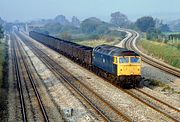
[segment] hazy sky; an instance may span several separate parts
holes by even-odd
[[[119,11],[125,14],[131,19],[135,20],[136,18],[144,15],[148,15],[157,16],[163,19],[168,19],[170,20],[180,18],[180,0],[0,0],[0,17],[8,21],[12,21],[17,20],[26,21],[36,19],[45,18],[45,19],[49,18],[53,18],[57,15],[62,14],[66,16],[69,20],[74,15],[78,17],[78,18],[82,20],[88,17],[90,17],[94,16],[104,20],[107,21],[110,19],[110,15],[112,12]]]

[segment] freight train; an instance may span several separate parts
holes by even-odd
[[[32,38],[60,53],[71,59],[76,62],[92,71],[100,76],[109,80],[121,86],[122,87],[127,86],[131,86],[136,87],[140,85],[141,77],[141,59],[140,55],[139,55],[133,51],[118,47],[107,45],[101,45],[94,48],[78,44],[70,41],[64,40],[47,35],[32,31],[29,34],[31,38]]]

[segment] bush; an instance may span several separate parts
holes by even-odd
[[[115,40],[115,38],[111,37],[107,37],[106,40],[107,42],[111,42]]]
[[[164,43],[166,43],[167,45],[168,41],[167,38],[166,40],[165,38]]]
[[[0,25],[0,39],[4,37],[4,33],[2,25]]]
[[[93,39],[91,40],[95,39],[96,39],[96,40],[100,38],[101,37],[97,34],[91,34],[89,37],[89,39]]]
[[[155,86],[159,86],[162,87],[166,85],[160,81],[156,80],[154,80],[150,79],[150,84],[149,85]]]
[[[72,40],[72,37],[70,33],[67,33],[65,32],[61,34],[60,37],[61,39],[68,40]]]
[[[162,35],[160,31],[157,29],[153,28],[149,28],[146,33],[147,40],[155,40],[159,39]]]
[[[177,49],[180,50],[180,44],[177,44]]]

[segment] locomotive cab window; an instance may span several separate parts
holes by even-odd
[[[120,63],[129,63],[129,57],[120,57],[120,61],[119,59]]]
[[[138,57],[130,57],[131,64],[132,63],[140,63],[141,59]]]
[[[114,57],[114,63],[117,64],[118,62],[118,57]]]

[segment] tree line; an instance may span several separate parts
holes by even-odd
[[[149,16],[144,16],[140,18],[139,18],[134,22],[130,22],[132,21],[128,20],[127,16],[119,12],[115,12],[111,14],[111,18],[110,22],[114,25],[118,26],[119,27],[129,28],[141,31],[141,32],[146,33],[146,38],[150,40],[155,40],[163,37],[162,31],[163,32],[169,32],[170,30],[169,26],[168,25],[163,23],[163,21],[156,18],[154,19],[153,17]]]
[[[105,22],[95,17],[91,17],[81,21],[76,17],[75,16],[72,18],[72,22],[69,22],[66,18],[65,16],[61,15],[56,16],[54,19],[50,20],[43,20],[40,22],[45,23],[44,27],[39,28],[35,28],[36,31],[39,31],[48,34],[52,34],[54,35],[58,33],[63,33],[62,37],[66,37],[70,38],[71,36],[70,34],[76,33],[76,34],[80,33],[87,34],[93,34],[91,35],[95,37],[95,36],[103,34],[107,34],[109,32],[109,28],[114,27],[128,28],[138,30],[146,34],[147,39],[156,39],[161,38],[162,34],[162,32],[166,32],[170,31],[170,30],[167,24],[164,24],[161,20],[157,19],[154,19],[154,18],[150,16],[146,16],[139,18],[134,22],[130,21],[126,15],[118,11],[110,14],[112,15],[110,15],[111,18],[109,22]]]
[[[4,33],[2,25],[0,25],[0,39],[4,37]]]

